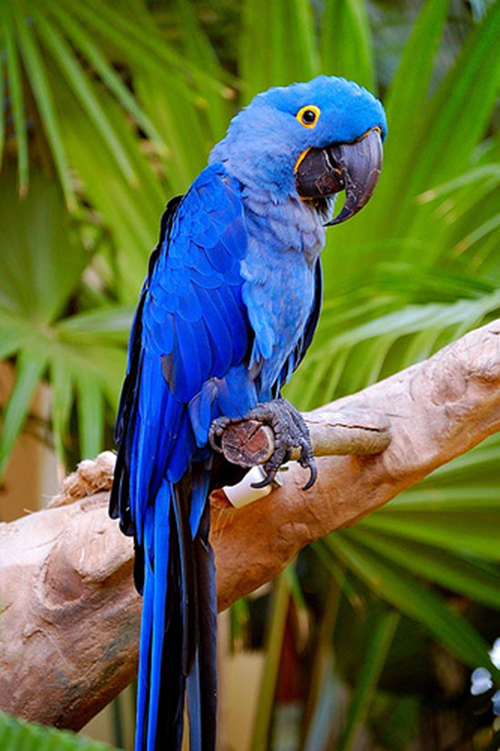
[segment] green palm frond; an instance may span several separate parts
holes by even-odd
[[[76,6],[68,2],[49,3],[32,0],[9,1],[2,4],[0,34],[0,47],[6,54],[6,89],[10,98],[17,149],[20,187],[25,190],[28,183],[29,167],[28,156],[34,120],[39,121],[48,144],[69,206],[75,208],[74,186],[71,179],[70,167],[74,165],[64,137],[62,122],[64,118],[57,106],[59,84],[64,80],[71,94],[70,106],[94,128],[113,157],[115,171],[121,172],[129,183],[137,180],[127,146],[109,118],[106,106],[99,93],[99,81],[103,82],[107,91],[119,104],[123,114],[130,115],[161,152],[167,148],[159,130],[117,73],[114,65],[130,59],[133,70],[142,69],[169,81],[168,88],[173,90],[192,106],[204,98],[187,81],[186,70],[206,89],[212,99],[214,94],[220,98],[225,92],[230,78],[217,69],[218,77],[165,40],[142,4],[138,2],[131,3],[132,17],[128,18],[107,0],[97,0]],[[113,49],[114,60],[105,55],[102,50]],[[29,86],[29,97],[25,94],[24,75]]]
[[[28,722],[0,713],[0,747],[6,751],[18,751],[32,749],[39,751],[112,751],[112,747],[107,744],[86,738],[67,731],[63,731]]]
[[[54,385],[54,434],[59,457],[65,459],[64,441],[75,397],[81,405],[80,437],[83,455],[94,456],[103,446],[103,406],[106,401],[114,410],[125,365],[125,344],[132,312],[115,305],[103,305],[89,314],[67,315],[73,303],[73,297],[80,286],[82,273],[92,260],[92,254],[83,246],[78,232],[71,226],[59,185],[34,171],[28,196],[21,202],[17,201],[14,175],[2,177],[3,199],[0,206],[3,246],[3,272],[0,279],[0,356],[17,357],[16,380],[12,394],[5,408],[0,445],[0,471],[4,470],[12,447],[27,414],[36,389],[44,376],[49,375]]]

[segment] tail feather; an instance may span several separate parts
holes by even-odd
[[[214,560],[208,537],[211,511],[207,502],[208,474],[200,471],[196,476],[186,476],[176,486],[164,479],[152,505],[147,510],[148,517],[142,544],[144,565],[143,612],[142,618],[137,710],[136,751],[176,751],[182,747],[184,700],[187,676],[191,751],[215,751],[216,677],[216,597]],[[195,512],[196,526],[193,530],[192,505],[203,509],[201,515]]]
[[[153,615],[151,642],[151,657],[147,744],[148,749],[155,748],[157,732],[160,689],[162,678],[162,662],[165,633],[165,614],[167,597],[168,571],[170,540],[169,517],[170,493],[166,482],[160,489],[155,501],[154,550],[154,572]]]
[[[202,515],[199,532],[195,544],[195,555],[197,572],[198,594],[197,602],[198,640],[194,663],[187,680],[190,727],[190,751],[214,751],[216,738],[217,689],[216,677],[216,633],[217,629],[216,610],[216,581],[213,551],[208,540],[210,517],[209,503]]]
[[[149,684],[150,646],[153,617],[154,583],[153,577],[151,571],[147,576],[144,571],[142,574],[143,582],[142,592],[143,596],[143,604],[141,624],[139,667],[137,690],[136,725],[136,750],[140,751],[144,746],[143,740],[147,731]]]
[[[179,567],[179,548],[175,518],[172,507],[172,487],[166,480],[158,491],[154,505],[148,507],[143,544],[144,573],[143,606],[141,629],[137,708],[136,741],[136,751],[158,751],[165,748],[176,749],[181,746],[185,681],[179,656],[183,638],[182,618],[179,605],[181,586]]]

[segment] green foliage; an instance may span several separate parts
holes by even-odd
[[[69,427],[77,425],[78,453],[90,457],[103,447],[110,428],[124,371],[127,332],[165,201],[185,189],[204,165],[211,145],[222,135],[232,114],[259,90],[324,73],[350,76],[383,94],[390,127],[381,182],[369,205],[355,219],[330,231],[324,255],[325,299],[320,327],[308,357],[288,388],[288,397],[305,410],[358,390],[421,359],[499,312],[500,182],[500,138],[492,118],[500,79],[500,2],[474,3],[474,21],[458,56],[440,56],[449,16],[448,0],[428,0],[420,10],[387,91],[377,75],[386,60],[374,20],[388,12],[363,0],[290,0],[284,4],[249,0],[206,10],[185,0],[166,5],[92,0],[76,5],[68,0],[4,0],[0,8],[0,71],[6,83],[0,94],[1,203],[0,356],[16,364],[16,385],[4,413],[0,449],[2,471],[41,380],[51,384],[54,444],[62,461],[76,439]],[[403,637],[421,655],[437,644],[467,666],[489,664],[487,634],[475,615],[478,607],[499,610],[499,504],[497,496],[500,441],[494,437],[356,525],[321,542],[306,556],[325,600],[313,662],[318,665],[328,655],[329,670],[315,669],[304,729],[305,748],[321,749],[335,736],[340,748],[350,748],[361,723],[389,748],[405,748],[417,723],[421,692],[399,696],[388,679],[401,655]],[[302,564],[278,585],[268,641],[269,655],[253,748],[265,748],[270,734],[287,607],[306,608],[295,596],[304,576]],[[348,686],[355,686],[344,720],[331,709]],[[231,29],[226,38],[217,37],[218,26]]]
[[[360,389],[431,355],[442,346],[497,315],[500,309],[498,249],[500,245],[498,134],[490,128],[499,83],[500,61],[492,49],[500,30],[500,3],[494,3],[481,25],[472,30],[458,58],[437,86],[432,72],[447,16],[448,3],[431,0],[423,7],[386,96],[389,126],[383,175],[374,197],[361,215],[329,235],[324,257],[326,296],[320,326],[309,355],[286,394],[305,410]],[[490,645],[466,619],[473,602],[498,610],[500,528],[498,496],[500,441],[494,437],[350,529],[333,535],[314,546],[336,583],[349,592],[354,608],[359,588],[368,587],[372,595],[363,595],[364,607],[357,617],[363,621],[373,595],[414,621],[463,664],[493,668],[488,651]],[[368,692],[361,701],[370,673],[371,642],[364,645],[350,635],[368,661],[355,679],[351,704],[344,722],[332,712],[326,731],[324,706],[318,702],[307,722],[309,748],[320,748],[319,739],[336,737],[339,748],[350,747],[360,706],[367,712]],[[345,617],[341,613],[327,635],[341,652],[346,649],[345,639],[336,635]],[[375,695],[366,721],[373,729],[381,696]],[[458,612],[447,591],[466,598],[467,607]],[[342,36],[341,46],[355,40],[355,33]],[[378,651],[391,666],[391,649]],[[319,692],[329,692],[329,677],[325,677]],[[400,700],[394,695],[389,701],[394,712]],[[352,684],[352,666],[342,675]],[[394,747],[404,748],[411,738],[405,737]]]
[[[93,456],[103,447],[106,404],[113,413],[125,367],[124,349],[134,305],[144,276],[148,255],[155,242],[159,219],[168,194],[184,190],[204,164],[210,144],[221,132],[229,117],[226,95],[228,77],[216,63],[185,57],[183,47],[193,44],[193,26],[185,16],[179,45],[167,44],[150,15],[139,2],[131,2],[128,15],[105,0],[75,6],[70,2],[44,3],[27,1],[3,3],[0,12],[0,49],[5,49],[8,100],[0,140],[5,146],[2,192],[4,279],[0,291],[0,355],[6,357],[17,356],[19,380],[6,410],[0,446],[0,474],[4,470],[11,448],[28,412],[33,393],[42,376],[54,384],[53,429],[58,458],[65,460],[65,439],[73,408],[77,407],[81,456]],[[123,63],[139,97],[135,97],[117,70]],[[29,197],[18,203],[12,179],[16,161],[20,195]],[[210,47],[200,31],[198,49]]]
[[[0,207],[2,234],[3,273],[0,282],[0,354],[4,357],[17,356],[17,377],[14,389],[5,411],[0,445],[2,452],[0,468],[4,466],[40,379],[48,370],[53,385],[53,409],[54,435],[60,455],[64,455],[63,441],[67,431],[75,392],[85,401],[81,423],[82,451],[90,457],[101,448],[103,427],[103,399],[116,409],[117,389],[125,367],[125,355],[123,346],[129,325],[130,311],[117,306],[98,305],[91,318],[83,313],[68,314],[75,290],[80,287],[82,274],[91,261],[92,253],[87,250],[77,229],[71,226],[59,186],[52,180],[47,180],[38,172],[33,171],[29,193],[21,202],[17,198],[13,176],[6,169],[2,178],[3,195]]]
[[[111,751],[111,747],[107,744],[91,740],[67,731],[62,731],[40,725],[28,723],[0,712],[0,748],[4,751],[60,751]]]

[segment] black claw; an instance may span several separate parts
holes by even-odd
[[[270,473],[266,475],[266,477],[262,480],[258,482],[251,483],[251,487],[255,489],[260,489],[268,486],[273,480],[275,476],[276,472],[272,473]]]
[[[309,490],[314,484],[317,478],[317,468],[314,459],[308,466],[310,472],[310,476],[305,486],[301,487],[303,491]]]
[[[219,453],[223,453],[219,440],[222,435],[224,430],[228,425],[230,421],[226,417],[222,417],[214,420],[211,424],[209,429],[208,438],[209,443],[212,449]]]
[[[273,482],[280,467],[285,461],[285,457],[284,452],[281,451],[277,453],[275,452],[269,460],[261,467],[265,473],[263,480],[251,484],[251,487],[258,489],[263,488],[269,485]]]

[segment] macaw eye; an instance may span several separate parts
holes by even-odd
[[[320,115],[320,110],[317,106],[313,105],[308,105],[301,108],[297,114],[296,117],[301,124],[307,128],[311,128],[315,127]]]

